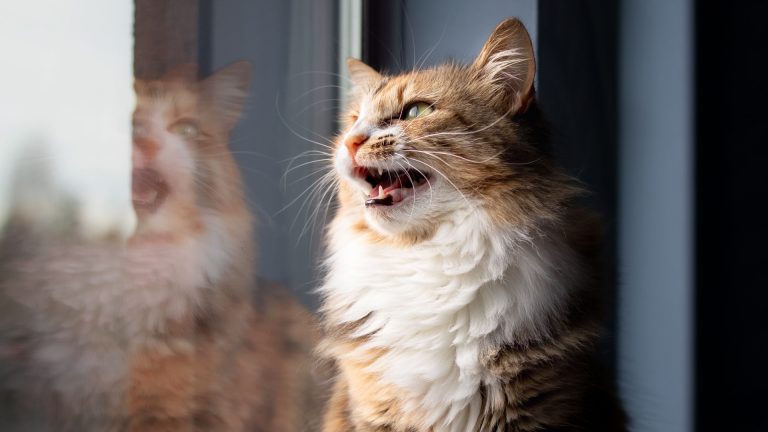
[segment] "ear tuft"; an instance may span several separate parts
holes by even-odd
[[[372,68],[360,60],[351,57],[347,59],[347,66],[351,80],[354,86],[359,89],[366,89],[371,87],[382,79],[382,76]]]
[[[534,91],[533,86],[535,74],[535,63],[533,46],[529,35],[521,21],[515,18],[509,18],[498,25],[485,44],[472,66],[479,78],[484,80],[493,87],[496,92],[503,99],[496,101],[504,107],[512,112],[524,112],[534,98]]]
[[[245,61],[238,61],[220,69],[201,83],[201,94],[203,99],[211,108],[226,130],[232,129],[241,115],[249,93],[251,77],[251,65]]]

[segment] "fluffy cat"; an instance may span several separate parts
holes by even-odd
[[[325,419],[324,431],[625,431],[622,412],[609,387],[603,385],[592,356],[599,333],[597,285],[598,223],[589,213],[579,208],[580,187],[554,164],[546,149],[546,127],[534,97],[535,65],[530,37],[520,21],[509,18],[497,27],[471,65],[448,64],[395,76],[383,76],[358,60],[347,61],[355,92],[335,153],[334,167],[340,179],[339,208],[330,227],[326,279],[321,289],[327,337],[320,350],[336,362],[337,378]]]
[[[254,251],[251,215],[244,201],[238,169],[228,149],[229,133],[239,118],[248,93],[251,66],[240,61],[199,82],[194,67],[180,67],[158,81],[136,81],[137,104],[133,121],[133,205],[138,218],[137,231],[125,244],[84,242],[63,233],[41,236],[19,225],[4,235],[0,253],[0,387],[20,411],[3,430],[110,431],[293,431],[304,421],[305,393],[303,336],[312,334],[311,328],[299,336],[295,326],[312,327],[307,313],[286,296],[266,296],[254,302]],[[275,401],[287,401],[283,407],[274,407]]]

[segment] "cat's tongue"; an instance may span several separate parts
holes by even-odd
[[[157,209],[163,201],[167,193],[167,186],[161,175],[157,171],[150,169],[134,169],[132,175],[132,197],[134,208],[138,210],[146,210],[153,211]]]

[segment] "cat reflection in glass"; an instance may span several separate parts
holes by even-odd
[[[250,85],[250,65],[242,61],[226,67],[199,81],[195,66],[178,67],[160,79],[136,81],[137,104],[133,118],[132,202],[138,219],[137,231],[124,245],[113,242],[86,242],[63,233],[44,236],[17,219],[3,235],[0,253],[0,392],[8,415],[0,422],[7,431],[291,431],[303,429],[310,406],[306,403],[305,374],[310,346],[295,334],[311,335],[311,318],[294,300],[278,295],[263,295],[259,304],[253,300],[254,256],[251,214],[245,202],[239,172],[228,146],[230,132],[241,115]],[[276,401],[286,401],[279,407],[273,406]]]

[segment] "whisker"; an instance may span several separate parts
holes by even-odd
[[[323,168],[318,169],[298,179],[291,182],[290,184],[295,184],[303,180],[316,175],[320,173],[320,172],[327,171],[327,167],[323,167]]]
[[[415,208],[416,202],[415,185],[413,181],[413,180],[409,174],[407,169],[399,162],[395,161],[396,164],[401,168],[408,178],[411,183],[413,190],[413,196],[411,210],[408,221],[409,223],[412,219]]]
[[[314,156],[324,156],[333,157],[332,153],[322,150],[308,150],[303,152],[302,152],[295,156],[284,159],[278,162],[283,163],[289,162],[303,157]]]
[[[416,167],[411,163],[410,162],[407,157],[403,157],[403,161],[409,166],[423,176],[427,182],[430,192],[430,197],[429,206],[431,207],[433,203],[433,188],[430,181],[429,180],[429,176],[428,176]]]
[[[306,232],[308,227],[311,226],[312,230],[310,234],[311,237],[314,237],[314,230],[317,225],[317,217],[319,213],[319,210],[326,196],[331,192],[330,198],[332,198],[332,192],[336,190],[335,183],[338,180],[334,178],[333,182],[329,185],[334,187],[327,187],[320,197],[317,204],[313,212],[309,216],[305,222],[304,226],[298,237],[299,239],[303,237]]]
[[[284,188],[286,183],[288,174],[294,170],[313,163],[324,162],[332,162],[333,158],[333,155],[322,150],[308,150],[297,155],[291,158],[287,159],[288,163],[285,171],[281,177],[281,181]],[[325,156],[320,158],[307,162],[297,166],[292,166],[297,159],[304,157],[308,157],[311,156]]]
[[[306,162],[304,162],[298,165],[293,166],[287,169],[283,175],[284,178],[291,172],[297,169],[314,163],[325,162],[333,162],[334,158],[320,158],[322,159],[313,160]]]
[[[290,207],[303,196],[309,192],[311,188],[315,186],[325,178],[329,176],[333,176],[334,174],[333,172],[329,172],[329,173],[320,178],[316,180],[307,188],[300,194],[286,205],[275,213],[275,215],[279,215]]]
[[[303,93],[292,100],[291,102],[294,103],[298,102],[301,99],[314,92],[321,90],[328,89],[328,88],[343,89],[344,87],[339,85],[333,84],[326,84],[328,85],[323,85],[315,87]]]
[[[302,109],[295,113],[296,116],[303,114],[311,108],[323,103],[330,102],[338,102],[338,104],[333,105],[327,110],[334,109],[338,109],[342,108],[340,103],[344,100],[337,98],[331,98],[329,99],[324,99],[316,101],[304,106]]]
[[[412,46],[412,55],[413,59],[412,66],[415,70],[417,61],[416,56],[416,42],[415,33],[410,17],[409,19],[407,8],[403,7],[403,16],[407,24],[410,33]]]
[[[482,164],[486,163],[491,160],[492,160],[503,152],[503,151],[482,161],[476,161],[448,152],[429,151],[413,149],[403,149],[403,151],[413,152],[418,153],[433,155],[438,155],[436,154],[451,156],[472,163]],[[441,161],[446,162],[441,159]]]
[[[430,151],[411,149],[403,149],[403,151],[420,153],[425,154],[431,155],[437,157],[433,155],[440,154],[455,157],[468,162],[472,163],[483,164],[488,162],[499,156],[505,152],[502,150],[482,161],[477,161],[473,160],[448,152],[440,152]],[[527,162],[506,162],[507,165],[530,165],[535,163],[541,160],[541,158],[537,158]],[[449,164],[441,158],[437,158],[444,163]]]
[[[276,111],[280,119],[283,124],[292,134],[301,139],[314,144],[330,149],[332,149],[332,146],[309,138],[301,134],[293,129],[289,124],[283,115],[280,109],[279,102],[279,93],[276,97]],[[323,139],[327,140],[332,145],[332,141],[313,132],[308,130],[311,133]]]
[[[338,181],[335,176],[331,175],[315,187],[308,197],[308,199],[304,201],[298,211],[290,227],[292,231],[298,219],[299,215],[303,213],[305,207],[308,209],[306,213],[307,217],[297,240],[300,240],[304,235],[308,226],[314,223],[315,214],[321,205],[322,201],[329,191],[335,191],[337,186],[336,182]],[[314,206],[315,210],[310,213],[308,212],[311,205],[316,202]],[[320,195],[322,190],[326,191]]]
[[[327,185],[332,180],[321,178],[312,184],[308,190],[309,191],[306,197],[298,208],[290,225],[288,230],[293,231],[294,228],[299,219],[300,215],[305,214],[305,208],[309,208],[308,204],[314,201],[315,197],[323,187]]]
[[[425,65],[429,58],[434,52],[440,44],[444,38],[446,34],[448,23],[445,23],[441,35],[437,41],[424,55],[422,59],[420,59],[419,63],[416,69],[421,69]]]
[[[456,185],[444,174],[441,171],[425,162],[420,160],[419,163],[423,164],[432,170],[436,173],[440,175],[453,186],[456,191],[461,195],[465,202],[469,207],[473,207],[472,206],[469,201],[466,197]]]

